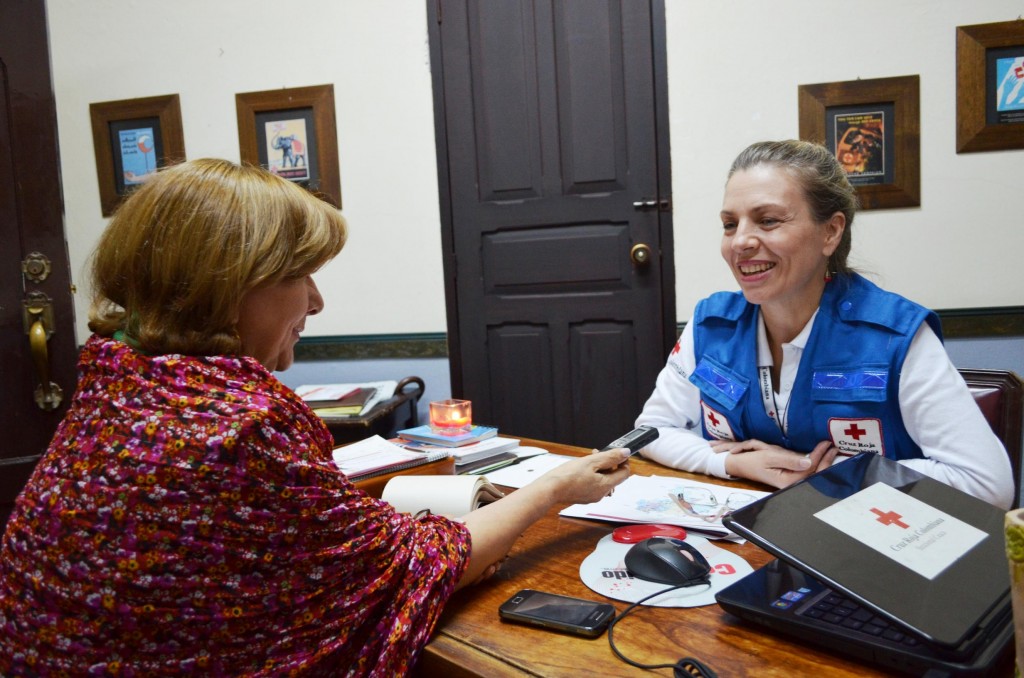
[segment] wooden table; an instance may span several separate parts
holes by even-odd
[[[597,600],[605,598],[587,588],[579,578],[579,564],[613,528],[614,524],[558,516],[559,506],[524,533],[497,575],[478,585],[461,590],[449,602],[431,641],[426,647],[417,667],[417,676],[456,678],[467,676],[541,676],[546,678],[587,676],[672,675],[666,668],[652,673],[628,666],[610,651],[607,633],[593,640],[517,624],[504,623],[498,618],[497,607],[520,589],[529,588]],[[696,657],[723,677],[746,676],[790,678],[794,676],[889,676],[889,672],[741,621],[714,605],[695,608],[669,608],[647,607],[634,611],[614,630],[616,645],[627,657],[644,664],[672,663],[685,656]],[[680,472],[635,457],[630,466],[634,475],[671,475],[707,481],[707,477]],[[754,545],[716,542],[717,546],[736,552],[756,568],[772,560],[770,555]],[[524,439],[523,444],[535,445],[560,454],[585,454],[585,449]],[[1012,675],[1012,666],[1006,665],[992,675]],[[737,487],[769,489],[758,485],[736,482]],[[628,603],[611,601],[621,613]]]

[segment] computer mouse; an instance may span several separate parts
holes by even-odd
[[[665,524],[636,524],[619,527],[612,532],[613,541],[621,543],[637,543],[656,536],[663,536],[682,540],[686,538],[687,532],[683,527]]]
[[[677,586],[689,586],[699,584],[707,584],[710,566],[702,554],[682,540],[663,537],[653,537],[635,544],[627,553],[623,561],[629,573],[640,579]]]

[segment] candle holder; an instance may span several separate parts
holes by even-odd
[[[472,418],[471,401],[467,400],[450,399],[439,401],[429,402],[430,427],[433,432],[442,435],[458,435],[469,432],[472,427]]]

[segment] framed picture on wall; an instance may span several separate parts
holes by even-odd
[[[961,153],[1024,148],[1024,20],[957,27],[957,152]]]
[[[333,88],[332,84],[236,94],[236,107],[238,122],[241,161],[261,166],[278,175],[302,186],[336,207],[341,208],[341,194]]]
[[[175,94],[160,96],[94,103],[89,105],[102,211],[103,216],[110,216],[127,195],[161,167],[183,161],[185,156],[179,97]]]
[[[852,184],[856,186],[863,210],[920,206],[920,128],[919,75],[908,76],[804,85],[798,87],[799,115],[799,135],[801,139],[822,143],[833,152],[846,171]]]

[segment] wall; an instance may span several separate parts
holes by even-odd
[[[175,93],[180,95],[187,158],[210,156],[239,160],[234,93],[323,84],[334,84],[344,214],[351,226],[350,241],[340,256],[321,271],[317,279],[327,298],[327,311],[307,323],[309,335],[334,335],[445,331],[438,197],[425,3],[421,0],[305,0],[252,3],[248,0],[47,0],[69,248],[76,294],[78,340],[85,341],[89,290],[84,278],[86,260],[107,221],[101,214],[89,114],[89,103]]]
[[[801,0],[768,2],[698,0],[667,3],[670,112],[675,223],[678,320],[686,321],[696,301],[712,289],[736,289],[731,276],[717,258],[720,225],[717,219],[726,172],[737,152],[755,140],[798,136],[797,85],[919,74],[921,91],[921,207],[861,212],[854,225],[852,263],[886,287],[933,308],[1022,305],[1024,296],[1017,255],[1024,243],[1020,212],[1012,198],[1024,151],[955,154],[956,94],[955,26],[1016,19],[1024,9],[1021,0],[990,0],[970,3],[953,0],[870,0],[854,4]]]
[[[88,290],[83,278],[86,257],[107,220],[101,218],[88,109],[89,102],[180,93],[187,155],[239,158],[234,93],[329,83],[335,86],[344,213],[351,223],[351,244],[318,277],[328,303],[326,312],[309,322],[308,335],[332,335],[445,332],[445,320],[431,90],[424,0],[305,0],[253,3],[246,0],[48,0],[69,247],[78,295],[78,338],[84,342]],[[697,300],[712,290],[736,288],[717,253],[720,228],[717,219],[726,169],[737,152],[752,140],[797,136],[797,85],[909,74],[921,74],[922,207],[865,212],[856,219],[853,261],[886,286],[934,308],[1024,305],[1024,287],[1018,274],[1024,235],[1015,199],[1023,151],[955,155],[955,26],[1014,19],[1024,11],[1021,0],[968,3],[958,0],[864,0],[856,5],[805,0],[762,3],[740,0],[666,0],[678,315],[685,322]],[[876,17],[866,26],[860,17]]]

